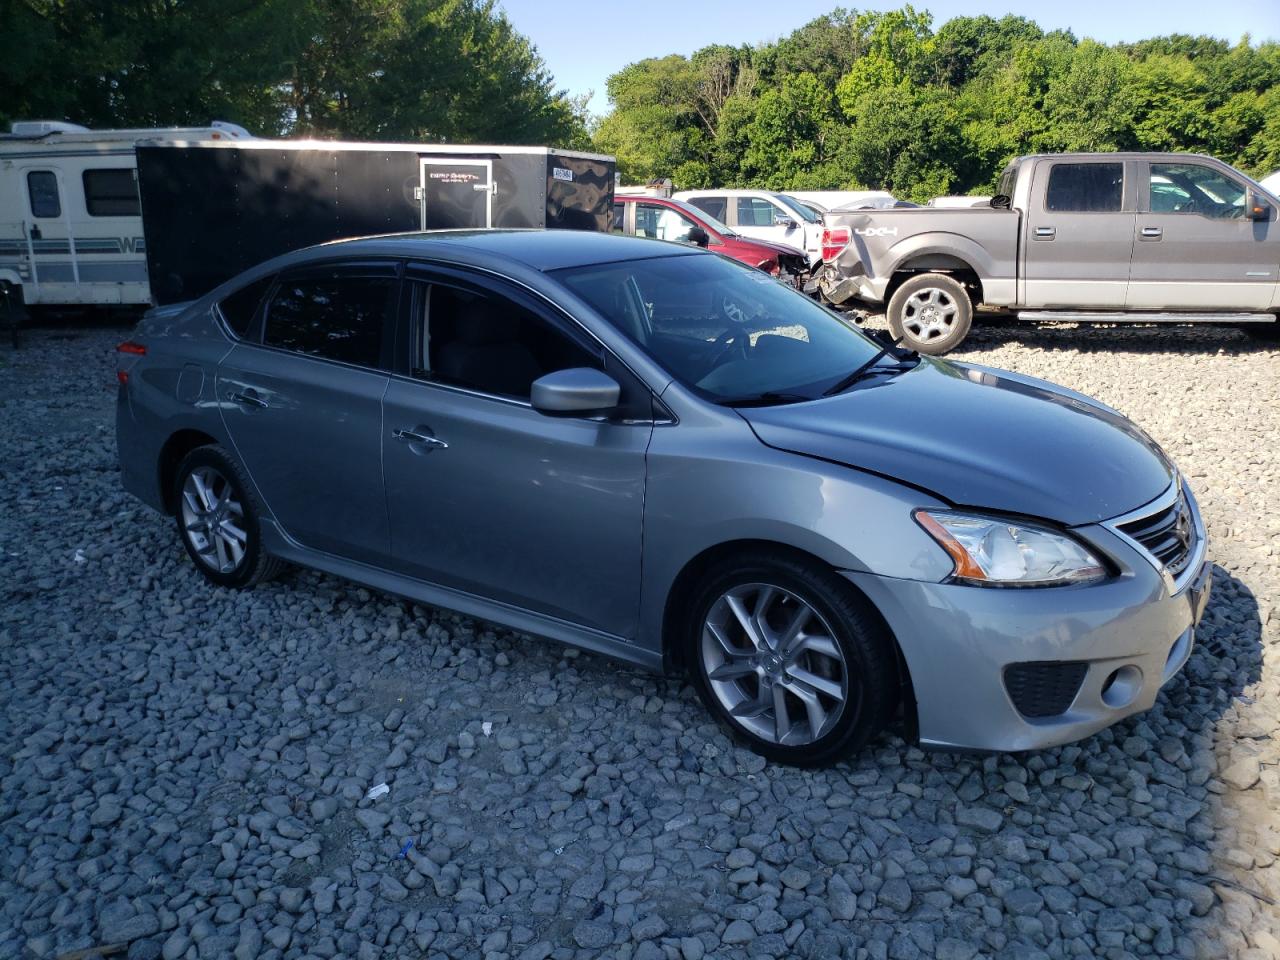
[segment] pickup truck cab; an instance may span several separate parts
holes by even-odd
[[[684,201],[725,223],[732,229],[749,238],[785,244],[802,250],[808,258],[810,267],[816,269],[821,261],[822,217],[799,201],[785,194],[760,190],[734,189],[685,190],[674,194],[674,199]]]
[[[644,194],[621,194],[614,197],[611,232],[702,246],[779,278],[799,288],[809,277],[808,262],[801,251],[785,244],[743,237],[723,223],[701,210],[679,200]]]
[[[826,214],[819,288],[830,302],[884,305],[893,334],[914,350],[938,355],[955,348],[969,331],[976,306],[1017,313],[1021,319],[1064,321],[1204,322],[1234,324],[1268,337],[1275,336],[1280,305],[1280,200],[1240,172],[1211,157],[1185,154],[1112,153],[1025,156],[1009,164],[989,205],[965,209],[923,208]]]

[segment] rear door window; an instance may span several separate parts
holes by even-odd
[[[251,283],[223,299],[218,305],[219,312],[227,325],[237,337],[243,338],[248,334],[263,298],[275,278],[270,276]]]
[[[727,199],[722,196],[704,196],[692,198],[687,202],[720,221],[727,222]]]
[[[392,340],[392,326],[398,300],[399,283],[393,267],[363,269],[355,268],[311,271],[283,276],[267,307],[263,340],[266,345],[368,368],[387,368],[389,359],[386,345]]]
[[[38,218],[57,218],[61,216],[61,205],[56,174],[51,171],[30,171],[27,175],[27,183],[32,216]]]
[[[1064,212],[1118,212],[1123,208],[1123,163],[1102,162],[1098,163],[1059,163],[1052,166],[1045,198],[1045,210]]]

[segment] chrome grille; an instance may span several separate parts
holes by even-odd
[[[1195,523],[1184,492],[1180,489],[1176,498],[1172,503],[1148,515],[1118,524],[1116,528],[1145,548],[1175,579],[1187,568],[1194,552],[1196,537]]]

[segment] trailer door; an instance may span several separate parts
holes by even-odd
[[[420,193],[422,229],[427,230],[469,228],[489,228],[492,224],[492,201],[493,195],[492,162],[488,160],[464,160],[425,158],[421,162],[421,184]]]

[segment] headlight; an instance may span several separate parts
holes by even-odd
[[[966,583],[997,586],[1049,586],[1092,582],[1106,577],[1106,569],[1101,561],[1075,539],[1052,530],[1023,522],[965,513],[917,510],[914,515],[916,520],[955,561],[955,579]]]

